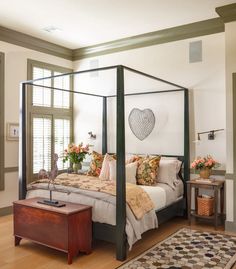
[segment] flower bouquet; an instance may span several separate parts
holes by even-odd
[[[207,157],[198,157],[192,162],[191,167],[192,168],[198,170],[200,170],[200,177],[204,179],[208,179],[210,177],[211,173],[211,169],[215,167],[219,167],[220,164],[209,155],[205,156]]]
[[[81,163],[85,158],[88,153],[89,155],[89,151],[90,145],[83,146],[83,143],[80,143],[78,146],[73,143],[71,144],[69,144],[67,149],[64,150],[65,156],[63,159],[63,161],[64,163],[69,160],[72,165],[74,172],[77,173],[82,167]]]

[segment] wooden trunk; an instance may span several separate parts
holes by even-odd
[[[67,203],[65,207],[61,208],[57,208],[50,206],[38,204],[37,202],[41,198],[34,198],[15,202],[13,207],[14,211],[14,227],[15,245],[19,245],[22,238],[28,239],[46,246],[68,253],[68,264],[71,264],[73,257],[77,255],[79,251],[88,254],[91,252],[92,233],[91,207],[77,204]]]

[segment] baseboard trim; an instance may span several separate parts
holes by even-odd
[[[0,217],[3,216],[9,215],[13,213],[13,207],[11,206],[6,207],[0,208]]]
[[[236,232],[236,222],[226,221],[225,224],[225,231],[232,232]]]

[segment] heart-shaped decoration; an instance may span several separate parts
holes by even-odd
[[[141,110],[137,108],[133,108],[129,115],[128,121],[129,119],[129,125],[131,130],[136,137],[141,141],[148,137],[151,133],[155,125],[155,116],[152,110],[151,109],[147,109]]]

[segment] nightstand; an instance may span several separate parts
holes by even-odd
[[[204,179],[195,179],[187,182],[187,190],[188,212],[188,217],[189,225],[191,225],[191,216],[193,216],[198,219],[205,219],[212,220],[214,223],[215,229],[217,229],[218,223],[219,218],[223,219],[224,221],[225,217],[223,213],[224,211],[224,185],[225,181],[223,180],[212,180],[209,182],[210,181],[206,179],[204,183]],[[214,211],[213,215],[209,216],[205,216],[199,215],[197,213],[197,198],[199,194],[199,189],[208,189],[213,190],[214,194]],[[192,188],[196,189],[195,190],[195,210],[191,210],[192,194]],[[220,202],[220,213],[219,215],[218,211],[218,208]],[[219,200],[219,192],[220,194],[220,201]]]

